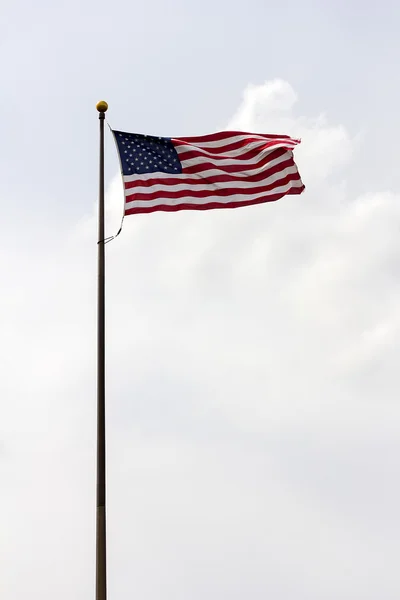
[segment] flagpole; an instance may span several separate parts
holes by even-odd
[[[95,105],[99,113],[100,136],[99,175],[99,199],[98,222],[98,294],[97,301],[98,305],[97,324],[97,477],[96,512],[96,600],[107,600],[106,551],[106,453],[105,430],[105,238],[104,215],[104,126],[105,116],[108,106],[106,102],[102,101]]]

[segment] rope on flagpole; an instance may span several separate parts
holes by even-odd
[[[98,241],[97,244],[103,244],[105,245],[110,242],[117,238],[120,234],[121,233],[124,221],[124,217],[125,215],[123,214],[121,221],[120,227],[116,234],[105,238]],[[108,106],[107,107],[104,111],[100,110],[97,106],[97,108],[99,112],[103,112],[103,118],[105,122],[109,128],[112,134],[114,132],[113,131],[108,121],[105,117],[105,116],[104,112],[107,110]],[[101,102],[97,104],[102,106],[102,102]]]

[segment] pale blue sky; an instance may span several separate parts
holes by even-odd
[[[0,177],[0,284],[0,480],[0,596],[8,600],[94,598],[96,209],[98,177],[98,99],[108,100],[110,125],[123,130],[170,135],[190,135],[233,126],[302,136],[296,156],[306,187],[306,194],[271,205],[229,211],[144,215],[127,218],[121,236],[107,247],[109,554],[110,599],[132,597],[142,600],[321,600],[399,600],[399,472],[400,242],[400,207],[397,139],[400,90],[398,82],[400,7],[397,2],[250,1],[239,3],[226,0],[84,3],[73,0],[67,3],[3,1],[0,19],[1,112]],[[110,134],[107,138],[108,231],[114,233],[119,224],[122,199],[116,151]]]

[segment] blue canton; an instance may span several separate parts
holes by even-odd
[[[119,151],[122,169],[124,175],[129,175],[160,172],[163,173],[178,174],[182,173],[182,167],[178,155],[170,138],[158,137],[114,131],[115,137]]]

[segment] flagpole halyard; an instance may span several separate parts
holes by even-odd
[[[106,452],[105,429],[105,258],[104,193],[104,126],[105,116],[108,106],[106,102],[101,101],[95,106],[99,114],[100,136],[99,169],[99,198],[98,221],[98,257],[97,336],[97,480],[96,503],[96,600],[107,600],[106,547]]]

